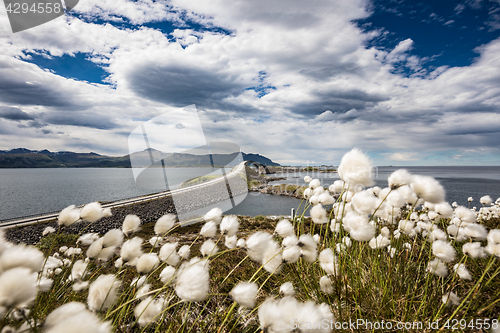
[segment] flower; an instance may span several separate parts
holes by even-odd
[[[295,295],[295,291],[292,282],[286,282],[280,286],[280,294],[286,297],[287,296],[293,296]]]
[[[412,181],[410,185],[417,197],[422,199],[431,203],[440,203],[445,201],[445,191],[441,184],[436,180],[433,177],[417,175],[413,175]]]
[[[179,263],[180,259],[179,255],[177,254],[176,249],[178,245],[177,241],[176,243],[167,243],[162,246],[159,252],[159,257],[162,261],[167,263],[169,265],[175,266]]]
[[[371,239],[369,242],[369,246],[373,249],[383,248],[388,246],[389,244],[390,246],[390,239],[381,234],[376,237]]]
[[[473,223],[468,225],[464,228],[464,231],[465,235],[474,240],[478,240],[478,241],[482,240],[486,240],[488,235],[488,232],[484,226],[479,224]]]
[[[217,225],[214,221],[210,221],[206,223],[205,223],[200,232],[201,235],[206,238],[210,238],[215,237],[215,236],[217,232]]]
[[[229,249],[235,248],[238,240],[236,235],[232,235],[234,236],[225,236],[225,246]]]
[[[190,253],[190,246],[188,245],[184,245],[180,247],[178,251],[178,254],[180,258],[185,260],[189,259]]]
[[[140,230],[140,218],[136,215],[127,215],[124,220],[122,227],[122,230],[125,235],[128,235],[129,233],[133,233],[139,230]]]
[[[164,301],[161,299],[155,299],[154,301],[152,297],[148,297],[137,305],[134,310],[134,314],[140,326],[144,327],[155,323],[161,319],[161,314],[163,310],[163,305]]]
[[[448,274],[448,270],[446,266],[441,260],[436,258],[428,263],[427,270],[427,271],[440,277],[446,277]]]
[[[238,217],[234,215],[228,215],[230,216],[225,216],[222,220],[220,226],[221,233],[225,235],[226,233],[229,237],[230,236],[236,235],[239,225]]]
[[[459,305],[460,303],[460,299],[455,293],[450,291],[450,292],[445,293],[442,297],[442,302],[447,305]]]
[[[209,263],[205,260],[200,260],[197,258],[193,258],[190,262],[186,264],[177,275],[175,290],[178,296],[185,301],[190,302],[202,301],[207,297],[209,290],[210,277],[209,274]]]
[[[137,271],[138,273],[143,274],[143,273],[147,274],[149,273],[159,265],[160,261],[157,254],[155,253],[146,253],[148,254],[144,254],[138,258],[136,265]]]
[[[334,291],[333,285],[331,281],[328,276],[322,276],[319,282],[321,291],[327,294],[332,294]]]
[[[275,231],[275,233],[280,235],[281,237],[285,238],[291,236],[293,236],[294,232],[294,230],[293,226],[289,220],[287,219],[281,219],[276,226]]]
[[[285,248],[282,253],[283,262],[288,263],[293,263],[297,262],[301,255],[301,251],[300,247],[296,246],[290,246],[292,247]]]
[[[68,226],[74,223],[80,219],[80,209],[75,209],[75,205],[71,205],[62,210],[58,216],[58,225],[61,226],[61,225]]]
[[[45,320],[44,326],[44,332],[52,333],[75,332],[75,327],[77,327],[79,333],[110,333],[112,329],[110,322],[101,322],[99,318],[86,309],[84,304],[76,302],[70,302],[61,306],[50,313]]]
[[[372,192],[368,190],[364,190],[357,193],[353,195],[351,201],[353,206],[356,211],[362,214],[368,215],[372,214],[379,205],[381,200],[374,196]]]
[[[174,267],[170,266],[166,266],[162,271],[160,274],[160,280],[163,284],[167,284],[172,282],[174,278],[176,271],[176,270]]]
[[[80,213],[80,218],[88,222],[93,223],[97,221],[103,217],[103,209],[101,205],[97,202],[93,202],[88,204],[83,207]]]
[[[486,195],[480,198],[480,202],[482,205],[487,206],[491,205],[493,201],[489,195]]]
[[[112,229],[107,232],[103,237],[103,247],[120,246],[122,245],[123,241],[123,234],[121,230],[117,229]]]
[[[262,262],[261,262],[264,267],[264,269],[273,274],[280,272],[282,266],[281,265],[283,261],[281,250],[278,244],[274,240],[268,244],[263,254]]]
[[[120,253],[120,255],[124,262],[131,262],[136,258],[142,255],[142,248],[141,250],[143,239],[139,237],[134,237],[134,238],[127,241],[123,244]]]
[[[203,216],[203,219],[208,222],[213,222],[217,225],[221,223],[222,217],[222,210],[219,208],[213,208]]]
[[[56,230],[52,227],[48,226],[50,227],[47,227],[43,230],[42,235],[43,236],[45,236],[51,233],[54,233]]]
[[[158,235],[162,235],[168,232],[174,225],[176,219],[176,215],[172,214],[166,214],[159,218],[156,223],[154,229],[155,234]]]
[[[21,267],[4,270],[0,275],[0,307],[12,308],[21,306],[30,302],[36,297],[37,291],[37,274],[32,272],[29,268]]]
[[[326,210],[324,208],[321,204],[317,204],[313,206],[314,207],[310,210],[310,214],[312,219],[314,223],[319,224],[324,224],[329,222],[329,221]]]
[[[254,307],[258,290],[258,286],[256,283],[244,282],[240,282],[233,288],[229,294],[233,299],[236,302],[242,306],[250,309]]]
[[[309,188],[311,188],[313,190],[320,187],[321,185],[321,183],[319,179],[314,179],[309,182]]]
[[[369,158],[358,149],[354,148],[343,156],[340,164],[337,171],[341,179],[351,187],[354,185],[358,185],[369,186],[373,185],[372,176],[372,164]]]
[[[391,189],[396,189],[402,186],[407,185],[411,183],[412,177],[411,173],[409,172],[405,169],[399,169],[395,171],[388,177],[388,184]]]
[[[313,179],[309,176],[307,174],[304,178],[304,182],[306,183],[310,183],[312,180]]]
[[[453,268],[459,276],[461,279],[468,280],[472,280],[472,277],[469,271],[463,263],[459,263],[461,264],[455,264]]]
[[[204,256],[208,256],[213,255],[217,253],[219,249],[217,245],[213,241],[209,239],[210,240],[206,240],[202,245],[200,249],[201,254]]]
[[[88,297],[87,301],[89,309],[97,311],[106,310],[115,303],[118,298],[118,290],[121,285],[121,281],[117,280],[116,276],[112,274],[106,275],[100,275],[95,281],[90,284],[89,289]]]
[[[328,274],[326,275],[331,275],[336,276],[339,272],[337,258],[333,252],[331,248],[325,248],[319,255],[319,259],[321,268]]]
[[[271,234],[266,232],[260,231],[251,235],[246,241],[246,247],[248,256],[254,261],[261,262],[265,251],[271,242],[273,242],[273,238]]]
[[[433,242],[432,247],[433,254],[438,258],[446,262],[451,262],[455,260],[456,252],[452,245],[445,241],[439,240],[437,240]]]
[[[39,272],[42,268],[44,260],[44,256],[41,251],[34,247],[22,244],[6,248],[0,256],[0,271],[6,271],[13,268],[21,267],[28,268],[32,272]]]
[[[474,242],[472,243],[467,243],[463,245],[462,250],[464,254],[468,255],[473,258],[484,258],[488,255],[484,252],[485,249],[481,247],[481,243],[479,242]]]

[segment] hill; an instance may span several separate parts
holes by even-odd
[[[146,150],[118,157],[101,155],[93,152],[87,153],[77,153],[68,151],[52,152],[46,149],[42,150],[31,150],[24,148],[16,148],[5,151],[0,151],[0,168],[48,168],[95,167],[119,167],[130,168],[132,159],[135,165],[149,166],[151,162],[150,156],[153,154],[157,161],[163,160],[163,164],[170,167],[191,166],[210,165],[210,155],[181,154],[177,153],[164,153],[154,150]],[[266,165],[278,166],[279,164],[264,156],[257,154],[250,154],[242,153],[244,160],[251,160]],[[232,161],[237,157],[237,153],[231,154],[212,154],[212,160],[215,165],[226,165]],[[161,165],[161,162],[157,162],[156,165]]]

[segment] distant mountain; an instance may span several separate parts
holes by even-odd
[[[182,154],[176,153],[163,153],[153,149],[146,150],[119,157],[115,157],[102,155],[92,152],[88,153],[78,153],[66,151],[54,152],[47,150],[31,150],[24,148],[17,148],[6,151],[0,150],[0,168],[41,168],[94,167],[118,167],[131,168],[131,159],[135,166],[147,166],[151,165],[151,157],[156,161],[155,165],[176,166],[190,166],[211,165],[213,160],[213,165],[227,165],[231,162],[239,163],[241,161],[234,161],[238,153],[228,154],[213,154],[211,161],[209,155]],[[264,156],[257,154],[250,154],[242,153],[243,160],[251,160],[266,165],[275,166],[279,166],[279,164]]]

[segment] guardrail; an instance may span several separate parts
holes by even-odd
[[[247,162],[243,162],[235,168],[225,175],[227,177],[219,177],[204,183],[194,185],[184,188],[152,194],[139,197],[124,199],[108,203],[102,205],[103,208],[112,208],[124,206],[157,199],[181,193],[187,192],[217,183],[223,181],[227,178],[233,177],[241,172],[242,166]],[[37,223],[50,221],[56,219],[59,214],[59,211],[18,218],[14,218],[14,220],[5,220],[5,224],[0,221],[0,229],[33,224]]]

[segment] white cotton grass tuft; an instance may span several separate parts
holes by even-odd
[[[410,186],[417,196],[417,197],[434,204],[440,203],[445,201],[445,191],[441,184],[437,180],[432,177],[428,176],[414,175],[411,182]]]
[[[120,255],[123,260],[124,263],[131,262],[142,255],[142,247],[143,239],[139,237],[135,237],[123,243],[123,244],[121,248]]]
[[[136,215],[128,214],[125,218],[123,222],[122,228],[122,232],[126,235],[136,232],[140,230],[140,222],[141,224],[140,218]]]
[[[96,233],[88,233],[84,234],[78,238],[77,243],[78,244],[80,243],[84,245],[90,245],[98,239],[100,238],[98,234]]]
[[[83,260],[77,260],[73,265],[70,276],[69,275],[69,280],[83,280],[86,276],[88,272],[87,273],[87,268],[88,264]]]
[[[79,220],[80,218],[80,209],[75,208],[75,205],[70,205],[62,210],[59,214],[58,217],[58,225],[61,226],[69,226],[73,224]]]
[[[115,303],[118,298],[118,290],[121,285],[121,281],[118,280],[116,276],[112,274],[106,275],[100,275],[95,281],[90,284],[89,289],[87,302],[90,310],[97,311],[106,310]]]
[[[312,177],[311,177],[308,175],[307,174],[304,178],[304,182],[306,183],[310,183],[312,181]]]
[[[253,282],[240,282],[231,290],[229,294],[235,302],[242,306],[250,309],[255,307],[255,304],[258,291],[259,288],[257,284]]]
[[[203,237],[208,238],[212,238],[216,236],[217,232],[217,224],[213,221],[209,221],[208,223],[207,221],[201,229],[200,233]]]
[[[136,306],[134,310],[134,314],[136,318],[138,323],[141,327],[145,327],[158,322],[161,321],[162,317],[163,305],[164,301],[161,299],[153,299],[152,297],[148,297],[142,301]]]
[[[289,296],[293,296],[295,295],[295,291],[292,282],[286,282],[280,286],[280,294],[284,296],[285,297]]]
[[[283,259],[281,249],[276,241],[272,241],[267,247],[263,254],[262,262],[261,262],[265,270],[272,274],[278,273],[281,271]]]
[[[466,280],[472,280],[472,277],[469,271],[463,263],[459,263],[461,264],[455,264],[453,268],[454,270],[461,279]]]
[[[42,236],[45,236],[52,233],[53,233],[57,231],[52,227],[49,226],[45,228],[42,233]]]
[[[76,302],[71,302],[63,305],[53,311],[47,317],[44,322],[43,331],[49,333],[77,332],[80,333],[112,333],[111,322],[101,322],[97,316],[86,309],[84,304]]]
[[[121,230],[117,229],[110,229],[103,237],[103,247],[121,246],[123,243],[123,234]]]
[[[189,259],[190,253],[190,249],[191,249],[189,245],[184,245],[180,247],[178,251],[178,254],[181,259],[181,260],[185,260]]]
[[[220,224],[220,230],[223,235],[234,236],[238,232],[239,224],[238,217],[234,215],[228,215],[230,216],[225,216],[222,220]]]
[[[80,218],[85,221],[88,222],[92,223],[96,222],[102,218],[103,216],[103,209],[99,202],[93,202],[88,204],[83,207],[80,213]]]
[[[138,258],[136,265],[137,272],[140,274],[147,274],[151,272],[153,270],[159,265],[160,261],[157,254],[155,253],[146,253],[148,254],[144,254]]]
[[[411,183],[412,177],[411,173],[409,172],[405,169],[399,169],[395,171],[388,177],[388,187],[394,190],[402,186],[407,185]]]
[[[246,243],[246,247],[248,256],[254,261],[261,262],[265,251],[271,242],[273,242],[273,238],[271,234],[262,231],[258,231],[247,238]]]
[[[4,307],[8,309],[20,306],[29,303],[34,300],[37,294],[37,274],[32,272],[29,268],[22,267],[18,267],[3,271],[0,275],[0,307]]]
[[[165,214],[157,220],[156,225],[155,223],[154,231],[156,235],[163,235],[167,233],[174,226],[176,219],[176,215],[172,214]]]
[[[333,294],[334,290],[333,284],[328,276],[322,276],[319,282],[321,291],[325,293],[326,294]]]
[[[175,293],[183,300],[189,302],[197,302],[202,301],[207,297],[210,286],[209,263],[205,260],[199,260],[199,258],[193,258],[190,262],[185,264],[178,274],[176,280]]]
[[[277,224],[274,232],[284,238],[295,235],[294,234],[294,229],[292,223],[287,219],[281,219]]]
[[[329,193],[325,191],[325,192],[320,195],[319,195],[318,199],[320,204],[325,205],[333,205],[336,201],[334,197]]]
[[[167,243],[162,246],[159,252],[159,257],[162,261],[167,263],[168,265],[175,266],[179,263],[180,259],[179,255],[176,251],[178,244],[177,242],[173,243]]]
[[[239,239],[238,240],[236,246],[236,247],[240,248],[244,248],[246,246],[246,242],[245,239],[241,238]]]
[[[428,263],[427,270],[429,272],[437,276],[441,277],[445,277],[448,275],[448,271],[447,267],[440,259],[436,258]]]
[[[464,232],[466,236],[473,240],[479,241],[488,239],[487,238],[488,232],[486,228],[482,225],[475,223],[473,223],[468,225],[464,228]]]
[[[161,244],[162,246],[163,238],[164,237],[158,236],[154,236],[149,239],[149,241],[150,245],[155,248],[160,247]]]
[[[354,194],[351,200],[353,208],[359,213],[369,215],[374,213],[375,209],[379,206],[380,202],[378,198],[373,195],[373,193],[367,190],[364,190]]]
[[[162,271],[160,274],[160,281],[164,284],[168,284],[173,282],[176,273],[176,269],[174,267],[170,266],[166,266]]]
[[[480,242],[474,242],[470,243],[467,243],[463,245],[462,249],[463,253],[471,257],[472,258],[483,258],[487,257],[487,253],[486,253],[484,248],[482,247]]]
[[[320,187],[321,185],[321,181],[318,179],[312,179],[309,183],[309,188],[311,188],[313,190]]]
[[[75,282],[72,286],[73,291],[78,292],[82,291],[87,289],[89,285],[89,282],[87,281],[78,281],[80,282]]]
[[[474,212],[466,207],[462,206],[458,206],[455,210],[454,213],[455,217],[457,217],[460,221],[468,223],[474,223],[476,220],[476,216]]]
[[[209,256],[213,255],[217,253],[219,249],[217,245],[213,241],[209,239],[204,242],[200,248],[200,251],[203,256]]]
[[[390,239],[381,234],[376,237],[372,238],[369,242],[369,246],[373,249],[385,248],[386,247],[389,245],[390,245],[391,241]]]
[[[441,260],[446,262],[450,262],[454,261],[456,256],[456,252],[452,245],[445,241],[440,240],[436,240],[432,245],[432,250],[434,255]]]
[[[459,305],[460,303],[460,299],[455,293],[450,291],[450,292],[445,293],[442,297],[442,303],[448,306],[453,305]]]
[[[480,198],[480,202],[483,206],[487,206],[491,205],[493,201],[489,195],[486,195]]]
[[[238,240],[236,235],[232,235],[234,236],[225,236],[225,245],[228,249],[232,249],[235,248]]]
[[[9,270],[9,269],[21,267],[28,268],[32,272],[38,273],[42,268],[44,260],[44,256],[42,252],[38,249],[34,247],[22,244],[20,245],[13,246],[6,248],[0,256],[0,272]]]
[[[373,185],[372,174],[372,169],[373,169],[371,160],[363,153],[359,149],[355,148],[343,156],[340,164],[337,171],[341,179],[351,188],[356,185],[370,186]]]
[[[328,219],[327,213],[323,206],[321,204],[317,204],[310,210],[310,214],[312,219],[314,223],[319,224],[325,224],[329,222],[329,217]]]
[[[217,225],[221,223],[222,217],[222,210],[219,208],[213,208],[203,216],[203,219],[208,222],[213,222]]]
[[[339,273],[339,269],[337,259],[331,248],[325,248],[319,255],[319,259],[321,268],[329,275],[337,276]]]
[[[292,247],[285,248],[282,253],[283,262],[289,264],[294,263],[298,261],[302,253],[300,247],[296,246],[292,246]]]

